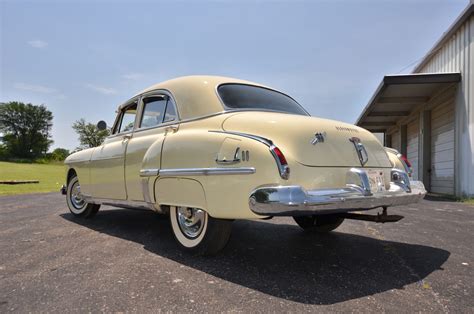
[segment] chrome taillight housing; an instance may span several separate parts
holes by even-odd
[[[281,178],[285,179],[286,180],[289,178],[290,170],[288,163],[284,155],[280,149],[274,145],[271,145],[270,148],[269,148],[277,164],[278,168]]]

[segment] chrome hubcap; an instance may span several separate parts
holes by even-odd
[[[72,203],[74,207],[78,209],[82,208],[85,204],[85,202],[82,196],[80,186],[78,182],[75,182],[72,187],[71,190],[71,194],[70,198]]]
[[[192,239],[197,238],[201,233],[203,229],[205,221],[205,213],[203,210],[195,208],[179,207],[177,209],[177,216],[178,224],[181,230],[186,237]]]

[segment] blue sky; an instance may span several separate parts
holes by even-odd
[[[152,84],[179,76],[197,74],[223,75],[255,81],[283,90],[293,96],[313,115],[354,123],[385,74],[409,73],[415,61],[421,59],[467,4],[468,0],[368,1],[199,1],[160,2],[142,1],[16,1],[0,0],[0,101],[20,101],[46,105],[54,114],[53,138],[55,147],[75,148],[78,144],[77,137],[71,128],[73,121],[83,118],[94,123],[103,119],[112,124],[116,107],[137,92]]]

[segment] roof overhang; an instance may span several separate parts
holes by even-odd
[[[385,76],[367,105],[357,120],[356,125],[360,126],[372,132],[385,132],[391,127],[396,125],[397,121],[409,115],[416,108],[420,105],[427,103],[430,99],[442,89],[461,81],[461,73],[430,73],[428,74],[392,75]]]

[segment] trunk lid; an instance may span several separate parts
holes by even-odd
[[[363,167],[373,167],[386,168],[393,167],[382,145],[373,134],[362,128],[346,123],[313,117],[269,112],[250,111],[233,114],[225,120],[222,125],[223,130],[228,131],[246,133],[263,137],[273,141],[276,146],[280,148],[284,155],[306,166],[335,167],[362,167],[358,152],[354,144],[350,139],[355,138],[359,139],[366,151],[368,159]],[[315,143],[316,132],[321,134],[324,139]]]

